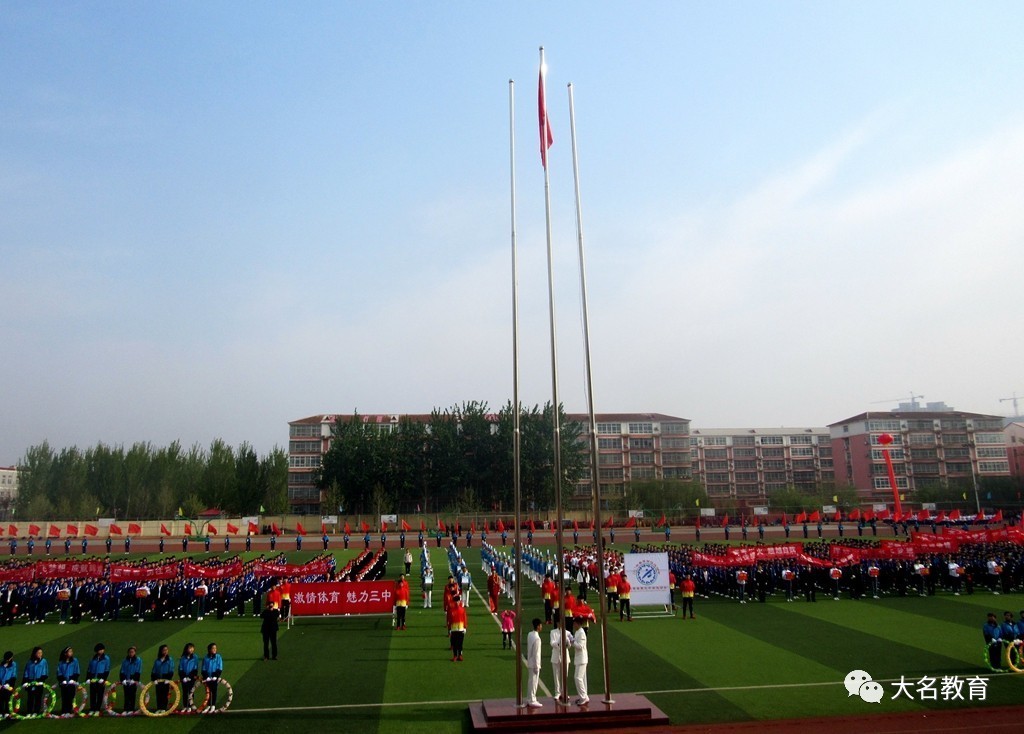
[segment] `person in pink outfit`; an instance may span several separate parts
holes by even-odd
[[[504,650],[507,644],[508,650],[513,648],[512,637],[515,627],[515,621],[516,615],[514,611],[510,609],[505,609],[500,616],[500,626],[502,634],[502,646]]]

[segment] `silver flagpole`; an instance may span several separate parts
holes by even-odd
[[[579,268],[584,337],[586,381],[590,446],[590,466],[594,520],[600,541],[600,503],[598,473],[598,448],[591,354],[582,215],[573,91],[573,86],[569,83],[568,92],[572,156],[574,179]],[[607,645],[607,617],[605,605],[603,541],[598,543],[598,564],[601,638],[605,696],[605,703],[614,703],[611,693],[610,668]]]
[[[515,521],[513,556],[515,608],[516,620],[516,659],[515,674],[517,707],[523,707],[522,686],[522,651],[521,536],[520,410],[519,397],[518,344],[518,289],[516,211],[514,105],[514,81],[509,79],[510,159],[511,220],[512,286],[512,304],[513,398],[513,465]]]
[[[556,527],[555,531],[557,587],[561,591],[564,581],[563,515],[562,500],[562,476],[560,442],[560,428],[557,361],[557,348],[554,287],[549,168],[547,164],[547,141],[548,120],[546,106],[544,49],[540,47],[539,104],[541,145],[544,151],[544,167],[545,230],[546,234],[549,310],[552,389],[553,469],[553,484],[556,503]],[[559,675],[561,680],[562,697],[560,701],[563,705],[568,704],[567,679],[567,652],[563,643],[560,647]],[[565,615],[560,614],[559,628],[564,641]]]

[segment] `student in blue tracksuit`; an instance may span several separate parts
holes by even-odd
[[[178,673],[181,684],[182,694],[182,711],[188,711],[194,710],[193,692],[199,670],[199,660],[195,654],[195,645],[189,641],[184,647],[178,663]]]
[[[23,673],[22,683],[45,682],[48,677],[48,664],[43,655],[42,648],[37,646],[33,648]],[[26,703],[23,713],[30,715],[41,714],[44,692],[41,686],[33,686],[27,690]]]
[[[63,649],[60,655],[56,673],[59,685],[60,703],[61,701],[60,715],[70,717],[73,713],[74,703],[81,671],[80,666],[72,647],[68,646]]]
[[[166,711],[168,707],[170,687],[165,681],[172,681],[174,674],[174,660],[169,651],[169,647],[165,644],[159,647],[158,654],[151,671],[151,681],[158,682],[155,686],[156,690],[157,711]]]
[[[141,679],[141,673],[143,662],[137,655],[137,650],[135,646],[130,646],[125,657],[120,666],[119,676],[124,692],[124,712],[134,712],[136,708],[136,701]]]
[[[203,678],[209,681],[207,685],[209,689],[209,704],[206,710],[208,712],[214,712],[217,708],[217,703],[218,685],[217,681],[221,676],[224,668],[222,657],[218,652],[216,643],[209,643],[207,655],[203,658],[202,663],[201,670]]]
[[[1015,621],[1012,612],[1008,611],[1004,611],[1004,620],[1000,627],[1000,638],[1004,643],[1008,643],[1017,638],[1017,630]]]
[[[102,713],[103,705],[104,684],[107,680],[111,669],[111,661],[105,650],[104,643],[97,643],[94,648],[94,656],[90,660],[87,667],[87,678],[90,682],[89,687],[89,704],[90,712],[98,714]]]
[[[10,701],[13,695],[13,690],[17,685],[17,665],[12,651],[6,651],[3,656],[2,662],[0,662],[0,718],[6,717],[10,712]]]
[[[996,614],[991,612],[987,616],[987,620],[982,629],[985,642],[987,646],[990,667],[997,670],[1001,668],[1001,654],[1002,650],[1001,639],[1000,626],[996,620]]]

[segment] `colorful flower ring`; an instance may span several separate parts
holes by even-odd
[[[983,659],[985,664],[991,671],[999,673],[1007,672],[1006,669],[1001,667],[994,667],[991,663],[989,651],[991,645],[988,643],[984,643],[983,648]],[[1007,658],[1007,653],[1006,646],[1002,644],[1000,655],[1001,662],[1005,663]],[[1001,641],[997,640],[991,644],[1000,644]]]
[[[0,690],[8,691],[12,695],[13,695],[15,688],[9,684],[5,684],[0,686]],[[10,711],[6,713],[0,714],[0,720],[10,718]],[[8,699],[8,708],[10,709],[10,699]]]
[[[76,681],[73,681],[67,685],[75,684],[75,693],[72,708],[72,713],[67,717],[78,717],[88,715],[82,711],[88,702],[89,698],[88,693],[84,687]],[[50,714],[51,718],[62,718],[62,715]]]
[[[123,681],[110,683],[104,694],[103,705],[104,711],[107,715],[121,717],[135,716],[139,713],[138,709],[130,711],[123,711],[119,712],[115,710],[117,702],[119,688],[124,688],[128,686],[141,686],[139,682],[132,680],[125,680]]]
[[[165,717],[177,710],[182,701],[182,693],[180,688],[176,682],[172,680],[161,680],[159,681],[152,681],[144,685],[140,693],[139,706],[139,710],[143,715],[151,717]],[[156,684],[167,685],[173,689],[175,696],[173,703],[167,710],[161,711],[151,712],[148,707],[150,691]]]
[[[23,684],[15,690],[10,701],[10,705],[11,709],[10,718],[20,720],[28,719],[45,718],[49,717],[56,703],[56,697],[52,687],[41,681],[34,681]],[[20,700],[22,690],[27,689],[31,687],[41,687],[44,689],[43,708],[42,712],[37,714],[24,714],[18,713],[19,708],[17,704]]]
[[[182,715],[199,714],[203,712],[207,705],[209,700],[209,690],[203,685],[202,687],[205,692],[205,696],[201,705],[197,707],[195,704],[195,699],[196,691],[202,682],[197,679],[183,702],[182,708],[178,713]]]
[[[209,703],[210,699],[210,692],[209,683],[214,682],[218,683],[218,689],[222,688],[226,689],[226,695],[221,706],[208,713],[223,713],[229,708],[233,700],[233,689],[230,683],[223,678],[207,678],[202,681],[207,692],[206,698],[202,707],[200,707],[200,711],[204,711]]]

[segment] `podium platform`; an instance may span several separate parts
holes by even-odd
[[[592,696],[589,703],[585,706],[556,704],[551,698],[544,699],[542,708],[517,708],[515,699],[501,699],[485,700],[470,706],[473,731],[485,732],[490,731],[511,732],[637,728],[651,726],[663,726],[669,723],[668,717],[645,697],[637,694],[619,693],[614,696],[614,703],[603,703],[598,696]]]

